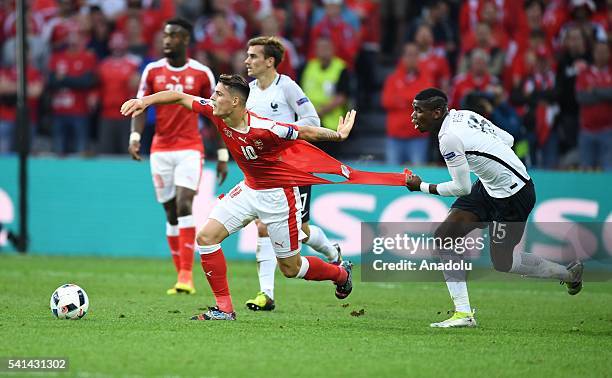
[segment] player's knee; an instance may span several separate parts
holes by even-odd
[[[188,200],[180,200],[179,202],[178,200],[176,212],[178,217],[180,217],[187,216],[192,214],[192,201]]]
[[[208,246],[221,243],[217,239],[219,238],[215,238],[214,235],[210,235],[210,234],[202,230],[201,230],[197,233],[196,237],[196,241],[197,245],[202,246]]]
[[[256,222],[258,234],[259,237],[264,237],[269,236],[268,232],[267,227],[265,224],[260,221]]]
[[[288,278],[293,278],[297,276],[300,270],[298,266],[293,264],[279,264],[279,268],[283,275]]]
[[[491,251],[491,258],[494,269],[501,272],[509,272],[512,267],[512,253],[496,253],[493,251]]]

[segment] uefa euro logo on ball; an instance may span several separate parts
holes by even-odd
[[[89,300],[85,291],[79,286],[72,284],[64,284],[56,289],[53,293],[50,300],[50,307],[54,316],[59,319],[65,319],[76,320],[80,319],[86,315],[89,307]]]

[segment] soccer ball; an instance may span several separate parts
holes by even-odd
[[[72,284],[64,284],[56,289],[53,293],[50,300],[50,307],[53,314],[56,318],[65,319],[77,320],[85,316],[88,310],[89,304],[89,300],[85,291],[79,286]]]

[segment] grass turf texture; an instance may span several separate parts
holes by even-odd
[[[450,303],[444,283],[413,283],[389,284],[361,283],[356,268],[354,293],[345,301],[335,299],[332,284],[290,280],[277,275],[277,309],[270,313],[252,312],[243,307],[244,301],[256,293],[258,287],[255,262],[229,262],[230,287],[238,313],[237,322],[195,322],[187,319],[212,303],[212,297],[199,266],[194,266],[197,294],[193,296],[166,296],[165,291],[174,281],[171,261],[150,260],[16,256],[0,255],[0,336],[0,357],[69,357],[69,372],[59,376],[195,376],[218,377],[251,376],[521,376],[609,376],[612,351],[612,282],[587,283],[584,292],[571,298],[557,282],[521,279],[492,282],[473,282],[470,286],[472,304],[479,309],[476,317],[481,326],[476,329],[429,329],[429,322],[445,319]],[[90,310],[86,317],[78,321],[64,321],[53,318],[48,307],[50,295],[56,287],[68,281],[81,285],[90,297]]]

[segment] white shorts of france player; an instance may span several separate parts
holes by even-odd
[[[242,181],[229,191],[213,209],[209,217],[222,223],[230,234],[239,230],[258,217],[267,227],[275,253],[278,258],[286,258],[296,255],[301,249],[301,240],[307,236],[301,229],[301,212],[302,206],[299,192],[297,187],[291,188],[280,188],[257,190],[250,188]]]
[[[203,161],[201,153],[196,150],[181,150],[179,151],[169,151],[155,152],[150,155],[150,165],[157,201],[161,203],[167,202],[176,196],[176,186],[183,187],[197,191],[202,171]]]

